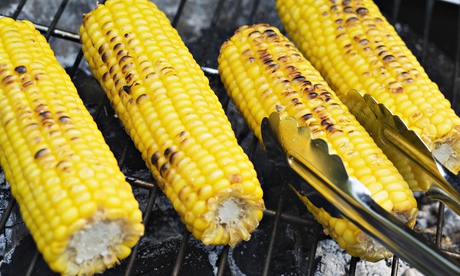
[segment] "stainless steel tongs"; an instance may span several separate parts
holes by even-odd
[[[270,159],[291,178],[290,182],[298,192],[308,197],[312,203],[323,208],[334,216],[343,216],[351,221],[390,250],[422,272],[428,275],[460,275],[460,262],[451,258],[425,239],[382,208],[374,201],[366,187],[356,179],[349,177],[339,156],[329,154],[326,142],[321,139],[312,139],[310,130],[306,127],[298,127],[296,119],[289,117],[281,119],[278,113],[272,113],[269,118],[265,118],[262,123],[262,133],[263,141]]]
[[[415,181],[417,185],[429,198],[441,201],[451,208],[455,212],[460,216],[460,179],[436,160],[426,145],[418,135],[407,127],[405,123],[397,116],[387,109],[385,105],[378,103],[373,97],[368,94],[363,95],[355,90],[350,90],[341,100],[348,106],[350,111],[371,135],[374,140],[384,153],[396,166],[404,178],[408,181]]]

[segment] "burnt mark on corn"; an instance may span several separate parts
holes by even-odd
[[[34,159],[37,159],[46,155],[49,153],[49,149],[45,148],[38,150],[34,155]]]
[[[146,94],[143,94],[139,95],[136,99],[136,103],[139,104],[144,100],[147,99],[148,96]]]
[[[49,111],[43,111],[39,113],[39,116],[43,118],[52,118],[52,113]]]
[[[122,43],[118,43],[114,45],[113,50],[116,52],[120,51],[123,47],[123,44]]]
[[[157,166],[158,164],[158,162],[161,156],[161,153],[158,151],[156,152],[152,155],[151,160],[152,165],[153,165]]]
[[[392,55],[387,55],[383,57],[383,61],[387,63],[388,63],[392,62],[396,60],[394,56]]]
[[[162,166],[161,164],[160,170],[161,176],[162,174],[163,178],[168,171],[170,167],[170,166],[169,162],[165,162]]]
[[[7,85],[14,82],[15,78],[15,76],[11,75],[7,75],[9,76],[4,77],[1,82],[2,82],[3,85]]]
[[[356,13],[359,15],[363,15],[361,16],[366,15],[370,12],[366,9],[368,8],[362,7],[358,7],[360,8],[357,8]]]
[[[21,65],[22,66],[19,66],[15,67],[14,71],[19,74],[23,74],[27,72],[27,68],[26,67]]]
[[[299,119],[306,121],[313,117],[313,114],[312,113],[308,113],[304,115]]]
[[[59,122],[62,123],[68,123],[72,121],[70,117],[63,115],[64,116],[60,116],[58,119]]]
[[[330,119],[328,118],[324,118],[326,119],[321,120],[321,125],[326,126],[330,127],[328,126],[332,125],[332,123]]]
[[[308,96],[310,99],[314,99],[317,98],[318,94],[316,92],[312,91],[309,93],[308,92]]]
[[[164,155],[166,158],[170,157],[168,156],[174,152],[174,148],[173,147],[169,147],[164,151]]]
[[[277,33],[272,29],[268,28],[270,29],[266,29],[264,32],[265,36],[266,34],[268,38],[273,40],[274,39],[278,39],[279,37]]]
[[[179,152],[177,151],[175,151],[171,153],[169,157],[169,162],[172,164],[174,164],[180,156]]]
[[[129,94],[131,93],[132,84],[131,86],[127,85],[123,85],[125,86],[122,86],[123,91],[124,91]]]
[[[110,76],[108,72],[104,72],[103,76],[102,74],[102,79],[104,82],[107,81]]]
[[[22,86],[24,87],[22,88],[28,88],[26,87],[30,86],[34,84],[34,81],[33,80],[29,80],[24,82],[23,82]]]
[[[110,53],[108,52],[104,52],[101,56],[102,61],[105,63],[106,63],[109,57]]]
[[[125,80],[129,83],[133,81],[133,78],[136,76],[131,72],[130,72],[125,76]]]
[[[359,19],[356,17],[351,17],[347,19],[346,22],[348,25],[352,25],[359,22]]]
[[[354,13],[354,11],[353,7],[349,6],[345,6],[343,10],[345,13]]]
[[[321,93],[322,98],[325,102],[329,102],[331,100],[332,96],[332,94],[330,92],[326,91],[325,91]]]

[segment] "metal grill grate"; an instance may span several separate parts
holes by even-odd
[[[313,275],[319,262],[315,257],[318,241],[327,239],[319,226],[267,161],[265,154],[227,96],[217,74],[217,56],[221,43],[231,36],[234,30],[241,25],[259,22],[265,22],[282,29],[274,7],[274,1],[228,0],[211,1],[199,0],[154,1],[166,13],[209,78],[212,87],[220,99],[233,126],[239,141],[254,163],[264,189],[267,208],[260,226],[249,242],[242,243],[234,249],[227,247],[203,247],[185,229],[165,197],[158,189],[146,168],[139,154],[115,117],[106,98],[97,83],[90,75],[79,46],[79,38],[76,32],[79,24],[71,20],[72,16],[80,18],[81,14],[93,8],[95,1],[64,0],[57,4],[53,1],[25,0],[16,1],[0,0],[0,12],[5,16],[33,21],[48,40],[75,83],[81,96],[97,123],[118,160],[119,164],[132,186],[143,210],[146,235],[135,247],[130,257],[118,266],[107,271],[104,275],[233,275],[237,274],[256,275]],[[9,193],[6,182],[0,185],[2,198],[9,204],[0,209],[0,242],[5,254],[11,246],[16,246],[12,256],[1,256],[10,259],[0,267],[0,274],[11,275],[53,275],[36,249],[30,235],[26,235],[18,244],[7,236],[24,228],[18,214],[16,203]],[[424,64],[429,54],[429,27],[434,7],[440,3],[433,0],[427,0],[421,57]],[[459,55],[457,50],[454,75],[446,83],[453,86],[447,93],[455,105],[459,92]],[[386,12],[392,14],[393,22],[404,16],[400,9],[401,1],[395,0]],[[441,242],[444,206],[440,205],[437,226],[436,243]],[[352,258],[349,265],[342,274],[355,275],[360,262],[357,258]],[[41,6],[40,11],[52,11],[44,23],[33,8]],[[399,259],[394,257],[389,275],[398,275]]]

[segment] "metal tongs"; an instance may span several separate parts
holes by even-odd
[[[393,252],[397,252],[398,256],[412,265],[421,272],[430,275],[460,275],[460,262],[450,257],[434,245],[379,206],[372,198],[367,188],[359,180],[349,177],[340,156],[329,154],[327,143],[321,139],[312,139],[311,133],[308,127],[298,127],[297,122],[292,116],[281,119],[278,113],[274,112],[268,118],[264,118],[261,125],[263,142],[270,159],[290,177],[290,184],[300,193],[305,196],[317,206],[322,207],[332,215],[337,217],[341,216],[348,219]]]
[[[407,125],[402,121],[400,117],[395,115],[382,104],[377,102],[371,95],[367,94],[363,95],[359,92],[355,90],[351,90],[340,99],[347,105],[350,111],[371,135],[374,140],[384,153],[397,167],[402,175],[406,180],[411,179],[417,182],[418,187],[431,199],[441,201],[449,207],[460,216],[460,179],[437,160],[423,141],[414,131],[408,129]]]

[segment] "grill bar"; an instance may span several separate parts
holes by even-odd
[[[292,214],[285,210],[289,190],[286,184],[278,186],[280,196],[274,207],[268,208],[264,213],[264,222],[270,225],[271,230],[267,236],[268,243],[265,247],[265,253],[262,275],[270,275],[275,265],[274,261],[278,256],[277,239],[286,225],[297,225],[311,229],[311,245],[308,251],[306,265],[308,275],[313,275],[315,271],[315,258],[318,242],[325,237],[321,227],[315,220],[296,214]],[[229,5],[229,1],[219,0],[210,19],[210,26],[202,33],[200,40],[205,42],[200,44],[202,48],[195,57],[207,75],[218,80],[218,74],[214,63],[215,57],[209,57],[213,52],[211,47],[216,47],[216,43],[206,43],[210,41],[218,41],[220,27],[226,27],[233,31],[229,26],[221,26],[220,22],[225,7]],[[73,42],[79,42],[79,35],[56,27],[70,1],[62,0],[49,25],[35,24],[36,28],[42,32],[48,40],[52,38],[61,39]],[[143,214],[144,224],[147,230],[148,223],[154,219],[152,212],[155,202],[159,196],[158,188],[153,181],[147,181],[126,172],[126,179],[135,188],[149,191],[148,200]],[[184,231],[171,271],[173,275],[181,275],[186,273],[182,268],[188,251],[192,249],[190,245],[191,237],[189,231]],[[426,5],[426,13],[423,32],[423,49],[422,63],[425,64],[429,39],[429,34],[434,7],[437,1],[427,0]],[[453,105],[456,104],[459,91],[460,77],[460,5],[459,13],[456,56],[455,61],[454,85],[453,94]],[[217,275],[228,275],[229,269],[232,265],[229,261],[230,255],[235,252],[225,245],[219,253],[217,264]],[[136,267],[140,248],[139,243],[133,249],[131,255],[123,266],[124,276],[136,274]],[[262,1],[256,0],[251,2],[249,15],[246,19],[246,24],[252,24],[257,22],[256,18],[267,11],[261,11]],[[7,222],[11,215],[16,204],[15,200],[11,198],[0,219],[0,233],[5,234]],[[171,21],[174,27],[178,26],[189,3],[185,0],[180,0]],[[27,275],[37,274],[36,267],[41,260],[40,254],[35,247],[35,253],[31,260],[24,260],[27,264]],[[68,72],[74,81],[78,81],[77,74],[84,54],[80,50]],[[93,115],[96,121],[100,122],[104,120],[103,112],[108,104],[107,98],[103,97],[96,105],[96,110]],[[442,235],[444,205],[440,203],[436,237],[436,242],[439,246]],[[259,148],[257,139],[253,136],[248,151],[251,162],[259,162],[256,158],[256,152]],[[129,157],[128,153],[133,145],[126,142],[122,149],[122,153],[118,160],[120,167],[124,166]],[[28,0],[21,0],[11,15],[0,15],[19,18]],[[393,23],[397,22],[401,7],[401,0],[394,0],[392,13]],[[353,257],[348,270],[348,275],[355,275],[359,259]],[[398,275],[399,258],[395,257],[393,259],[391,275]],[[222,104],[227,113],[230,108],[231,102],[228,97],[222,97]],[[237,5],[241,5],[249,1],[239,1]]]
[[[422,49],[423,49],[421,62],[424,66],[426,63],[427,54],[428,42],[432,17],[434,6],[434,0],[427,0],[426,3],[425,19],[423,33],[423,40]]]

